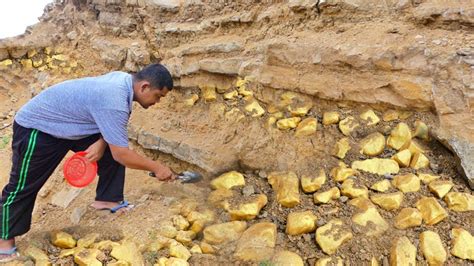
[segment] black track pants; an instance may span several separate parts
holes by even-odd
[[[1,219],[0,239],[9,239],[25,233],[30,229],[32,213],[37,194],[69,150],[76,152],[85,150],[100,138],[100,133],[80,140],[71,140],[59,139],[34,129],[24,128],[15,122],[13,126],[12,155],[12,167],[9,182],[3,189],[0,201],[1,211],[0,215]],[[125,167],[114,160],[108,146],[102,158],[98,162],[98,171],[99,179],[96,191],[96,200],[107,201],[123,201],[123,195],[125,172]]]

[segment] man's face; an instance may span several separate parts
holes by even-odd
[[[155,104],[159,102],[161,98],[166,96],[169,91],[168,88],[164,87],[164,88],[160,90],[158,89],[151,89],[151,87],[147,87],[143,92],[140,103],[141,106],[146,109]]]

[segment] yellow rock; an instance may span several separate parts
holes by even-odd
[[[312,135],[316,132],[317,128],[317,119],[315,118],[310,117],[305,119],[299,123],[296,129],[295,135],[296,137],[303,136],[307,136]]]
[[[287,118],[278,120],[277,123],[277,128],[279,128],[281,130],[285,130],[289,129],[296,128],[301,120],[301,118],[299,117],[290,117],[292,118]]]
[[[447,258],[447,254],[445,249],[443,246],[440,236],[435,232],[427,230],[421,233],[420,236],[420,244],[421,250],[423,254],[429,265],[437,266],[439,265],[443,265]]]
[[[184,230],[188,229],[190,225],[186,218],[180,215],[175,215],[171,217],[171,221],[172,221],[177,230]]]
[[[237,244],[236,250],[234,254],[234,257],[240,260],[249,261],[257,261],[266,260],[270,258],[273,253],[273,249],[276,244],[277,232],[277,228],[275,224],[267,222],[262,222],[253,225],[246,230],[242,235]]]
[[[354,198],[361,197],[368,198],[368,190],[367,188],[363,186],[359,187],[356,187],[354,183],[354,179],[347,179],[342,183],[341,190],[341,194],[350,198]]]
[[[360,116],[361,119],[368,122],[367,125],[370,126],[378,124],[380,120],[378,116],[375,114],[373,110],[369,109],[362,113]]]
[[[277,266],[304,266],[304,263],[302,258],[297,254],[293,252],[289,251],[278,251],[273,257],[271,261],[272,261],[272,265]]]
[[[196,233],[192,231],[178,231],[176,238],[175,238],[176,240],[184,245],[189,245],[191,244],[193,239],[196,237]]]
[[[74,255],[74,262],[80,266],[102,266],[102,264],[98,259],[97,261],[97,257],[100,253],[101,252],[97,249],[84,249]]]
[[[30,59],[21,59],[20,62],[23,67],[23,68],[27,69],[31,69],[33,66],[32,60]]]
[[[420,153],[415,153],[413,156],[412,161],[411,159],[410,167],[416,170],[423,168],[428,168],[430,164],[429,160],[424,154]]]
[[[196,222],[195,220],[191,226],[190,230],[196,233],[197,234],[201,232],[203,230],[206,223],[206,221],[202,220],[196,220]]]
[[[290,105],[293,101],[293,99],[297,97],[297,94],[293,92],[288,91],[288,92],[283,93],[280,98],[280,104],[281,106],[285,106]]]
[[[276,196],[277,200],[282,206],[287,207],[293,207],[297,205],[300,201],[299,188],[299,181],[297,175],[293,172],[271,172],[268,177],[268,181],[277,195]]]
[[[360,153],[363,154],[370,156],[376,156],[380,154],[384,151],[385,145],[385,138],[381,133],[377,132],[369,135],[362,140],[360,146],[361,148]]]
[[[184,259],[171,257],[166,262],[165,266],[189,266],[189,263],[185,260]]]
[[[326,181],[326,175],[324,169],[321,169],[318,176],[313,178],[304,174],[301,178],[301,186],[304,192],[307,193],[312,193],[320,189],[322,186]]]
[[[316,223],[317,217],[310,211],[306,211],[302,212],[293,212],[288,215],[286,229],[286,233],[290,235],[296,235],[313,232],[316,228]]]
[[[236,171],[232,171],[221,175],[213,180],[212,180],[210,184],[213,189],[220,189],[218,188],[230,189],[237,186],[245,186],[245,181],[244,176],[240,173]]]
[[[53,57],[51,58],[59,61],[66,61],[67,59],[67,57],[63,54],[56,54],[52,56]]]
[[[405,193],[411,192],[415,192],[419,191],[420,187],[420,182],[419,178],[415,175],[410,173],[411,174],[399,175],[395,176],[392,182],[392,185],[401,191]]]
[[[200,88],[201,90],[201,92],[205,101],[208,102],[215,101],[217,98],[216,92],[216,88],[213,86],[204,86]]]
[[[267,126],[270,127],[272,127],[276,122],[277,120],[278,119],[272,116],[268,118],[267,122]]]
[[[387,122],[393,121],[399,119],[400,114],[399,113],[397,110],[389,110],[384,113],[383,118],[384,121]]]
[[[474,261],[474,237],[467,231],[461,228],[454,228],[451,233],[453,237],[452,242],[451,254],[459,258]]]
[[[333,155],[341,159],[343,159],[346,155],[347,152],[351,149],[349,139],[347,138],[341,138],[335,145],[332,154]]]
[[[234,194],[232,190],[228,189],[220,188],[221,189],[217,189],[210,192],[207,200],[210,204],[219,206],[220,204],[221,206],[222,201],[228,198],[230,198],[234,196]]]
[[[76,241],[70,234],[60,231],[52,234],[52,241],[53,245],[54,245],[61,248],[72,248],[76,246]]]
[[[348,168],[343,162],[339,162],[339,166],[332,169],[331,171],[331,175],[336,182],[342,182],[351,176],[355,176],[359,173],[357,171],[352,168]]]
[[[323,115],[323,122],[322,120],[323,125],[327,125],[334,124],[338,123],[340,119],[339,113],[337,112],[325,112]]]
[[[424,222],[429,225],[433,225],[438,223],[447,217],[448,215],[446,212],[439,203],[434,197],[422,197],[421,199],[417,201],[415,205],[417,209],[421,212]]]
[[[254,100],[245,106],[245,110],[253,117],[259,117],[265,114],[265,111],[258,102],[257,100]]]
[[[403,149],[405,150],[400,151],[393,156],[392,159],[396,161],[399,165],[401,167],[408,167],[410,164],[412,155],[409,149]]]
[[[44,265],[52,265],[49,261],[48,254],[47,256],[46,252],[36,247],[30,245],[24,252],[24,255],[31,257],[34,261],[34,262],[39,263],[39,262],[43,264]]]
[[[121,245],[119,243],[108,240],[104,240],[97,243],[94,243],[91,247],[95,249],[104,250],[109,250],[113,249],[113,247]]]
[[[160,251],[161,249],[166,248],[168,247],[171,239],[169,238],[164,237],[160,235],[158,235],[157,234],[156,239],[153,240],[148,247],[148,250],[154,252]]]
[[[224,94],[223,97],[225,100],[233,100],[235,97],[236,99],[239,94],[238,91],[234,90],[232,91],[231,91],[227,93]]]
[[[229,111],[224,114],[226,121],[233,121],[238,122],[241,120],[245,118],[245,116],[238,108],[234,107]]]
[[[185,246],[178,242],[174,240],[170,240],[169,248],[169,252],[170,256],[171,256],[182,259],[186,261],[191,257],[191,253],[190,252]],[[143,265],[141,264],[133,264],[132,262],[132,265]]]
[[[321,258],[316,261],[314,266],[344,266],[344,263],[342,259],[338,257],[336,258],[327,257],[325,258]]]
[[[429,131],[428,127],[424,122],[420,121],[416,121],[414,125],[415,127],[415,131],[414,136],[420,138],[424,140],[429,140]]]
[[[371,261],[370,266],[379,266],[378,260],[374,257],[372,257]]]
[[[444,180],[439,180],[431,182],[430,182],[428,186],[430,191],[435,194],[438,198],[442,198],[450,191],[453,186],[453,183],[450,181]]]
[[[352,169],[365,171],[371,173],[381,175],[398,173],[399,171],[399,166],[397,162],[391,159],[387,159],[373,158],[374,159],[369,159],[361,161],[355,161],[351,164]]]
[[[391,184],[389,180],[385,179],[380,181],[379,181],[374,184],[370,187],[371,189],[380,192],[384,192],[390,189],[391,188]]]
[[[192,246],[190,250],[191,253],[200,254],[202,254],[203,253],[201,247],[198,245],[196,244]]]
[[[412,137],[410,129],[407,124],[401,122],[392,130],[390,135],[387,140],[387,145],[392,148],[398,150],[402,148],[405,144],[410,142]]]
[[[393,192],[395,193],[382,194],[378,194],[371,196],[371,200],[376,204],[382,208],[386,210],[392,210],[397,209],[400,207],[404,197],[404,194],[401,192]]]
[[[29,50],[27,53],[27,57],[31,59],[33,57],[38,54],[37,50],[35,49],[31,49],[33,50]]]
[[[330,255],[334,254],[341,245],[345,242],[349,241],[353,236],[351,232],[346,228],[351,228],[343,224],[342,220],[337,219],[333,219],[326,224],[320,227],[316,231],[316,242],[326,254]]]
[[[36,59],[32,59],[32,61],[33,67],[37,68],[41,66],[42,64],[43,66],[43,60],[40,58]]]
[[[123,261],[120,260],[112,263],[107,263],[107,266],[131,266],[130,263]]]
[[[154,266],[166,266],[166,264],[169,259],[169,258],[164,257],[160,257],[157,261]]]
[[[179,214],[180,214],[185,217],[186,217],[193,211],[197,209],[198,204],[195,199],[185,199],[185,200],[181,202],[181,206],[179,208]]]
[[[168,221],[162,221],[158,226],[158,227],[157,231],[159,235],[169,238],[175,238],[177,234],[177,230],[174,226],[172,222]]]
[[[74,256],[75,254],[80,252],[86,248],[80,247],[74,247],[76,248],[68,249],[62,249],[59,255],[59,258],[62,258],[70,256]]]
[[[317,204],[323,204],[327,203],[332,200],[337,199],[340,197],[340,190],[336,187],[334,187],[329,190],[324,192],[317,192],[313,194],[314,203]]]
[[[222,244],[231,241],[237,240],[245,230],[247,227],[247,223],[243,221],[234,221],[230,222],[212,225],[207,227],[203,230],[204,241],[210,244]]]
[[[425,184],[429,184],[431,182],[440,178],[440,176],[437,176],[428,174],[418,173],[418,176],[421,181]]]
[[[76,68],[78,66],[78,62],[74,61],[70,61],[69,64],[70,67],[72,68]]]
[[[42,72],[48,70],[48,68],[49,70],[48,65],[45,65],[38,67],[38,70]]]
[[[5,67],[7,67],[13,64],[12,60],[8,59],[4,59],[6,60],[0,61],[0,68]]]
[[[444,198],[444,200],[447,204],[449,209],[457,212],[474,211],[474,196],[470,194],[466,193],[456,192],[448,192]]]
[[[357,213],[352,217],[352,221],[357,225],[365,227],[365,231],[364,233],[368,236],[378,236],[384,233],[389,227],[388,223],[385,221],[378,211],[375,206],[367,204],[361,212]]]
[[[206,209],[206,210],[198,212],[199,211],[191,211],[187,217],[186,216],[187,220],[191,223],[194,223],[195,221],[200,220],[207,222],[213,222],[215,219],[215,214],[212,210]]]
[[[110,254],[110,255],[118,260],[122,260],[128,262],[132,265],[142,265],[144,262],[140,251],[137,245],[133,242],[129,240],[123,240],[119,246],[114,246]]]
[[[193,94],[191,95],[187,98],[184,101],[185,106],[191,107],[195,105],[195,103],[199,100],[199,96],[197,94]]]
[[[241,204],[239,204],[238,208],[234,209],[229,207],[227,210],[229,213],[232,220],[251,220],[255,218],[260,212],[261,209],[267,204],[268,200],[266,195],[264,194],[257,194],[259,195],[252,196],[250,202],[246,202]]]
[[[88,248],[92,246],[95,242],[99,236],[99,234],[97,233],[90,233],[85,236],[77,241],[77,247]]]
[[[306,103],[306,104],[295,107],[291,106],[292,105],[288,106],[288,111],[290,112],[292,116],[298,116],[303,117],[301,116],[306,116],[309,111],[312,107],[312,104],[310,103]]]
[[[240,79],[236,82],[236,86],[240,95],[247,96],[252,96],[253,94],[253,92],[247,89],[247,85],[249,84],[250,80],[246,78],[242,79],[238,78]]]
[[[52,47],[45,47],[44,49],[44,53],[48,55],[50,55],[52,53],[53,49]]]
[[[200,248],[201,248],[203,254],[215,254],[215,248],[211,245],[205,242],[201,242],[200,244]]]
[[[375,206],[369,199],[361,197],[359,197],[357,198],[351,199],[348,203],[348,204],[357,208],[364,211],[370,208],[376,208]]]
[[[422,224],[422,216],[418,209],[412,208],[403,208],[400,212],[395,218],[394,226],[399,229],[406,229],[406,228],[418,226]]]
[[[342,133],[347,136],[349,136],[353,130],[355,130],[359,125],[352,116],[350,116],[344,119],[339,122],[339,128]]]
[[[410,241],[407,237],[403,236],[395,240],[391,248],[390,255],[390,265],[411,265],[416,266],[416,257],[417,249]]]

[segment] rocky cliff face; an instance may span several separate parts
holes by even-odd
[[[168,66],[181,90],[173,99],[178,101],[211,88],[222,93],[230,91],[238,80],[245,80],[259,103],[267,107],[267,114],[284,92],[294,92],[312,103],[314,115],[335,106],[339,108],[369,106],[382,113],[389,109],[408,110],[425,115],[432,130],[433,135],[458,155],[463,172],[472,181],[474,177],[474,114],[474,8],[472,1],[402,0],[326,0],[251,1],[150,0],[58,0],[47,7],[40,23],[30,28],[24,36],[0,41],[0,67],[4,84],[16,84],[19,79],[28,84],[32,95],[53,82],[68,78],[101,73],[110,70],[136,71],[143,65],[159,61]],[[132,136],[145,147],[164,151],[212,172],[219,172],[237,165],[256,168],[282,168],[303,166],[290,163],[292,154],[305,154],[304,159],[314,155],[309,150],[269,144],[275,142],[262,125],[229,119],[230,105],[199,105],[201,113],[169,100],[152,112],[135,111],[131,127]],[[5,98],[17,93],[10,87],[4,89]],[[8,108],[4,112],[16,109],[22,102]],[[274,161],[259,156],[271,156]]]

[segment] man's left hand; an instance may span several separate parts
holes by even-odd
[[[101,159],[107,146],[107,144],[101,137],[100,139],[88,147],[85,151],[87,153],[85,156],[85,158],[89,160],[91,162],[95,162]]]

